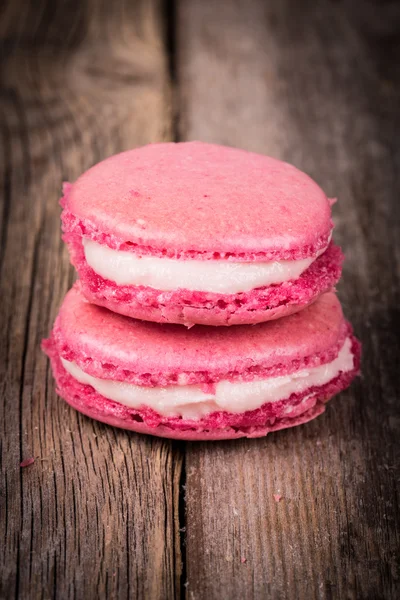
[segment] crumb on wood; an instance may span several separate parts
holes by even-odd
[[[277,501],[277,503],[281,501],[282,497],[282,495],[280,494],[274,494],[273,497],[275,501],[276,503]]]
[[[25,459],[20,463],[20,467],[23,468],[24,468],[31,465],[35,462],[35,458],[34,457],[30,457]]]
[[[247,561],[246,557],[241,557],[241,563],[244,564],[247,562]]]

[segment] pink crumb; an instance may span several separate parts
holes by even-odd
[[[281,498],[282,500],[282,495],[278,494],[274,494],[273,496],[275,501],[278,502],[280,502]]]
[[[245,557],[241,557],[241,563],[243,564],[247,562],[247,559]]]
[[[35,462],[35,458],[33,457],[32,457],[24,459],[20,464],[20,467],[23,468],[31,465]]]

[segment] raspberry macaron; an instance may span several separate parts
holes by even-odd
[[[334,395],[347,387],[359,370],[360,347],[343,315],[339,301],[333,293],[324,294],[302,311],[286,318],[252,326],[215,327],[199,326],[190,330],[177,325],[152,323],[128,318],[89,303],[82,295],[79,282],[66,296],[49,339],[43,342],[44,349],[50,358],[59,394],[75,409],[95,419],[121,428],[164,437],[192,440],[210,440],[264,436],[269,432],[301,424],[314,418],[324,411],[325,403]]]
[[[166,323],[218,325],[254,324],[279,318],[301,310],[335,285],[341,274],[342,252],[332,241],[331,203],[322,190],[310,177],[287,163],[265,156],[232,148],[198,142],[154,144],[115,155],[90,168],[72,185],[66,184],[64,189],[62,221],[65,240],[82,283],[82,291],[89,301],[124,315],[145,320]]]

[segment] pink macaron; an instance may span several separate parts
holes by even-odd
[[[59,394],[73,407],[92,418],[121,428],[164,437],[191,440],[211,440],[263,436],[270,432],[307,422],[322,413],[326,402],[335,394],[346,388],[359,370],[360,346],[343,316],[340,304],[334,293],[324,294],[304,310],[286,318],[252,326],[235,326],[228,328],[199,326],[189,330],[178,325],[153,323],[127,318],[87,302],[80,290],[79,281],[66,296],[49,339],[43,342],[44,349],[50,358]]]
[[[301,310],[335,285],[341,274],[342,252],[332,241],[331,203],[319,186],[308,176],[291,165],[275,159],[237,149],[197,142],[154,144],[115,155],[89,169],[72,185],[66,184],[64,189],[62,221],[65,240],[82,283],[82,291],[89,301],[124,315],[145,320],[166,323],[218,325],[253,324],[275,319]]]

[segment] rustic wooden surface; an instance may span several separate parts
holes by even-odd
[[[357,2],[244,0],[116,1],[5,2],[0,17],[1,59],[1,188],[3,197],[0,225],[1,352],[0,457],[0,598],[92,598],[285,599],[393,599],[399,597],[399,418],[396,406],[399,390],[399,235],[400,16],[393,3]],[[312,423],[259,440],[205,444],[181,444],[125,433],[82,418],[56,397],[49,367],[39,347],[74,276],[60,238],[58,198],[62,179],[73,179],[90,165],[120,149],[173,137],[231,144],[285,158],[311,174],[339,202],[335,205],[336,237],[348,256],[339,294],[364,346],[363,377],[331,404],[324,415]],[[19,461],[34,456],[35,464],[20,470]]]

